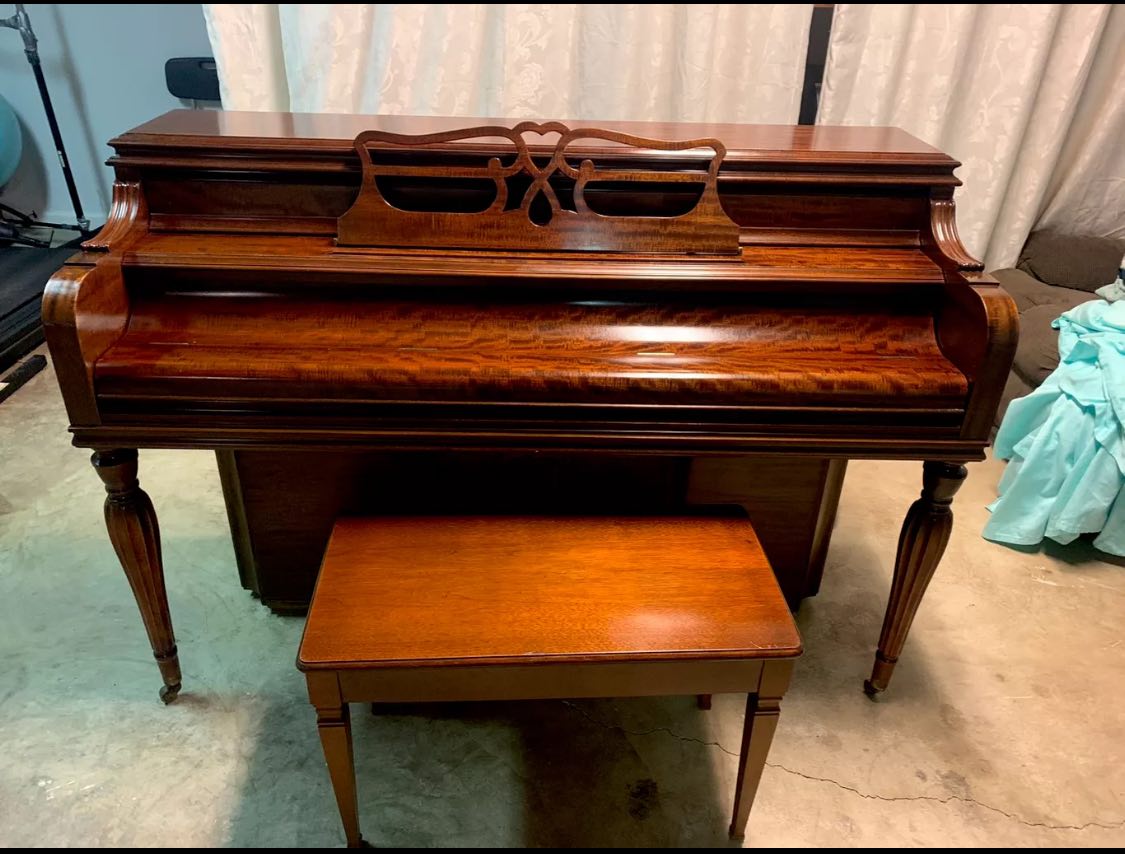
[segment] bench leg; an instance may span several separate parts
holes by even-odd
[[[712,706],[712,694],[699,694],[697,697],[697,707],[701,710],[711,710]]]
[[[360,836],[356,785],[349,708],[340,698],[338,684],[332,674],[317,674],[309,673],[308,678],[310,698],[317,712],[317,727],[346,836],[348,848],[367,847]]]
[[[749,815],[765,765],[779,717],[781,698],[788,683],[792,665],[790,661],[764,662],[762,675],[757,692],[748,694],[743,736],[741,746],[732,822],[729,831],[731,839],[744,838]]]

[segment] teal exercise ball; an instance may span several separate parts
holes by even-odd
[[[19,123],[13,110],[8,102],[0,94],[0,187],[4,186],[10,179],[18,167],[22,153],[22,134]]]

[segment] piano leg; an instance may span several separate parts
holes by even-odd
[[[917,609],[947,545],[953,524],[951,504],[967,473],[966,466],[954,463],[930,461],[924,463],[924,485],[920,498],[913,503],[908,512],[901,531],[891,591],[871,677],[864,684],[865,692],[872,697],[886,689],[904,644]]]
[[[137,453],[136,449],[114,449],[94,452],[90,461],[106,486],[107,496],[104,507],[106,522],[110,538],[136,599],[164,684],[159,694],[164,703],[171,703],[179,693],[181,686],[181,674],[165,589],[157,518],[149,496],[139,487]]]

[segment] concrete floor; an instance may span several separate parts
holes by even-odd
[[[102,526],[100,483],[87,464],[87,452],[69,447],[65,414],[49,369],[0,407],[0,844],[7,846],[326,846],[342,840],[310,708],[294,660],[302,620],[273,616],[239,587],[213,456],[202,452],[143,452],[141,479],[160,513],[169,592],[185,674],[185,694],[167,709],[155,697],[159,680],[133,603]],[[822,592],[804,604],[798,617],[808,652],[799,663],[750,824],[749,846],[996,845],[1125,845],[1125,569],[1104,562],[1084,543],[1046,553],[1020,553],[984,541],[979,536],[1001,467],[992,461],[975,465],[956,503],[957,523],[946,559],[928,594],[890,692],[875,703],[860,692],[879,630],[899,523],[921,484],[918,464],[860,462],[850,469]],[[741,722],[742,698],[724,695],[711,713],[698,712],[689,698],[484,705],[420,709],[376,718],[357,708],[356,744],[364,834],[377,846],[724,846]]]

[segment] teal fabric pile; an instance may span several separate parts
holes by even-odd
[[[995,455],[1010,462],[998,486],[1000,497],[989,508],[993,513],[983,532],[986,539],[1018,545],[1035,545],[1047,537],[1065,545],[1081,534],[1100,532],[1093,545],[1105,552],[1125,556],[1125,402],[1125,301],[1109,302],[1094,299],[1066,312],[1052,324],[1059,330],[1060,365],[1034,392],[1011,403],[995,440]]]

